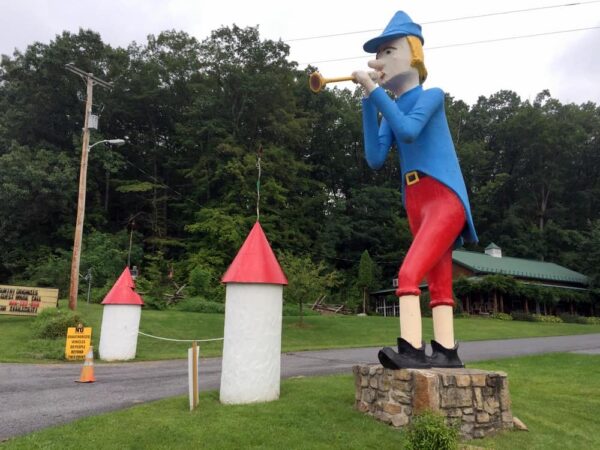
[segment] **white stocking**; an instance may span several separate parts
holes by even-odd
[[[453,307],[446,305],[440,305],[433,308],[432,309],[434,333],[434,339],[445,348],[450,349],[455,346],[453,323]]]
[[[409,342],[414,348],[420,348],[422,343],[422,329],[420,305],[419,300],[419,296],[415,295],[408,295],[399,297],[400,325],[401,338]]]

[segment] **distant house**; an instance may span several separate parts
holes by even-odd
[[[457,250],[453,251],[453,273],[455,297],[461,304],[463,310],[473,314],[483,314],[519,310],[527,312],[547,313],[550,304],[553,308],[552,312],[589,313],[590,309],[581,312],[580,305],[568,300],[588,294],[589,280],[585,275],[554,263],[504,256],[500,247],[492,243],[486,248],[484,253]],[[371,294],[376,311],[386,315],[397,315],[397,302],[394,294],[397,283],[397,278],[393,282],[393,288],[376,291]],[[558,300],[540,302],[538,298],[528,298],[526,289],[521,289],[517,295],[511,287],[517,286],[517,281],[522,285],[531,286],[531,294],[536,287],[555,288],[544,292],[558,293]],[[427,285],[424,281],[420,288],[426,293]],[[494,288],[494,283],[501,287]]]
[[[492,243],[482,253],[459,250],[453,252],[453,278],[455,282],[455,295],[462,303],[463,309],[470,313],[481,313],[510,312],[514,310],[521,310],[525,312],[530,312],[530,306],[535,306],[535,313],[547,312],[548,304],[552,302],[553,312],[584,313],[576,309],[576,302],[569,300],[588,293],[589,279],[585,275],[554,263],[527,259],[503,256],[501,248]],[[472,289],[472,293],[462,295],[457,288],[457,280],[462,277],[476,284],[476,283],[494,275],[509,277],[513,280],[529,286],[536,287],[554,288],[551,292],[555,292],[559,298],[546,302],[528,298],[526,294],[502,293],[502,289],[491,289],[483,287],[479,289]],[[539,308],[545,308],[544,312]]]

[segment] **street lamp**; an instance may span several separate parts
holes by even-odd
[[[94,147],[99,144],[106,144],[117,147],[124,145],[127,142],[123,139],[110,139],[106,140],[103,140],[95,143],[88,147],[88,152]]]
[[[125,139],[109,139],[102,140],[91,145],[84,146],[85,150],[82,153],[82,157],[80,169],[78,202],[77,207],[77,215],[74,240],[70,280],[69,307],[72,311],[76,309],[79,279],[79,272],[81,249],[82,238],[85,208],[86,192],[87,170],[88,155],[91,149],[97,145],[104,144],[115,146],[121,146],[125,144]]]

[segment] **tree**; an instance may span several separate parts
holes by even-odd
[[[376,279],[375,274],[375,265],[366,249],[361,255],[358,271],[357,283],[357,287],[361,290],[363,298],[362,301],[362,313],[366,315],[367,309],[367,303],[368,291],[374,288]]]
[[[299,325],[303,327],[303,306],[305,302],[315,300],[320,296],[326,294],[332,289],[340,284],[340,276],[337,272],[330,269],[321,261],[317,264],[312,261],[310,257],[306,256],[296,256],[288,252],[280,252],[279,257],[280,262],[288,280],[288,285],[285,289],[284,294],[284,301],[298,304],[299,310]]]

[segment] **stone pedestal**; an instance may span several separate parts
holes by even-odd
[[[379,365],[358,365],[353,367],[356,389],[355,408],[395,427],[401,427],[410,423],[413,416],[425,410],[437,412],[446,417],[446,422],[459,427],[462,437],[466,439],[485,437],[503,429],[512,428],[513,422],[507,374],[502,372],[492,372],[474,369],[413,369],[391,370]]]

